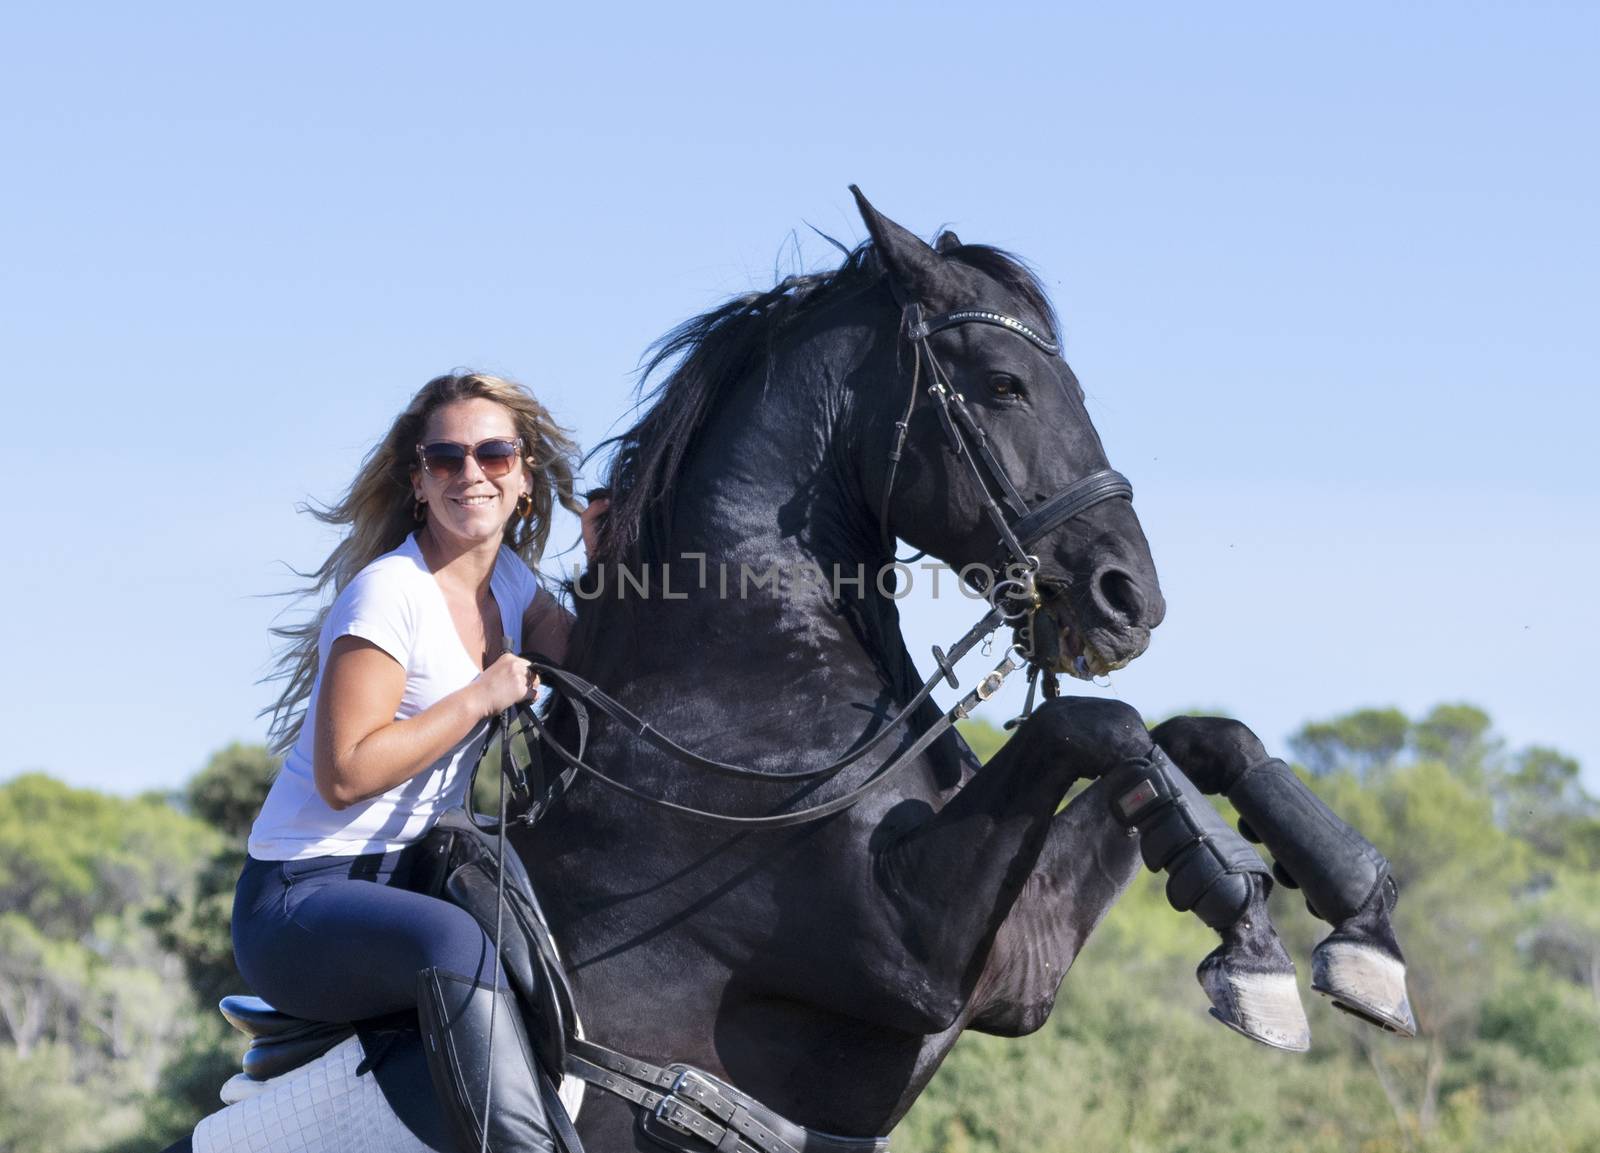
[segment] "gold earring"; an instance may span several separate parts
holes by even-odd
[[[529,519],[533,515],[534,507],[534,503],[530,493],[524,492],[518,500],[517,507],[518,514],[524,519]]]
[[[414,499],[413,516],[415,521],[420,523],[426,521],[426,516],[427,502],[418,499]]]

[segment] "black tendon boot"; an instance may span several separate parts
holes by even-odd
[[[1124,761],[1104,777],[1107,797],[1117,818],[1139,836],[1142,857],[1150,870],[1167,872],[1167,900],[1178,911],[1191,911],[1223,936],[1222,943],[1200,963],[1196,974],[1212,1003],[1212,1014],[1232,1029],[1272,1047],[1294,1051],[1309,1049],[1309,1028],[1297,990],[1294,965],[1267,917],[1266,898],[1271,886],[1269,870],[1254,849],[1230,827],[1158,747],[1144,757]]]
[[[1300,888],[1313,915],[1334,927],[1312,952],[1312,989],[1332,999],[1336,1006],[1381,1028],[1411,1037],[1417,1028],[1405,986],[1405,963],[1390,921],[1399,894],[1386,857],[1329,809],[1281,759],[1268,757],[1262,744],[1242,723],[1225,719],[1183,717],[1159,725],[1153,735],[1206,792],[1222,792],[1239,811],[1243,835],[1266,846],[1274,858],[1274,874],[1290,887]]]
[[[487,1148],[494,1153],[554,1153],[556,1148],[539,1092],[534,1055],[511,991],[478,983],[474,979],[435,967],[419,972],[418,1009],[427,1061],[433,1083],[462,1153],[479,1153],[484,1123],[485,1088],[491,1084]],[[492,1054],[490,1048],[491,1020],[493,1024]]]

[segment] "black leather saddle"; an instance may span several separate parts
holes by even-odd
[[[356,1032],[354,1024],[317,1022],[291,1016],[277,1010],[259,997],[232,995],[223,998],[218,1008],[232,1026],[252,1039],[243,1059],[243,1071],[251,1080],[264,1081],[290,1071],[319,1057]]]

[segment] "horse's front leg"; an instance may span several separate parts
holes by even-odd
[[[967,1010],[971,1028],[1014,1035],[1038,1028],[1050,1011],[1059,983],[1085,939],[1129,880],[1134,854],[1167,876],[1167,896],[1177,910],[1190,910],[1222,936],[1221,945],[1201,961],[1197,973],[1219,1020],[1252,1038],[1280,1048],[1305,1049],[1310,1036],[1296,988],[1294,967],[1267,918],[1268,870],[1257,854],[1224,821],[1151,739],[1136,711],[1123,704],[1088,698],[1064,698],[1043,706],[921,834],[929,851],[939,851],[938,828],[948,814],[1005,802],[997,795],[1006,780],[1029,779],[1066,763],[1074,777],[1098,777],[1096,784],[1050,821],[1015,901],[1006,907]]]
[[[1070,783],[1084,777],[1101,778],[1098,794],[1112,820],[1132,833],[1147,865],[1167,873],[1169,901],[1179,910],[1192,910],[1224,937],[1221,945],[1201,962],[1198,974],[1220,1020],[1254,1038],[1281,1048],[1304,1049],[1310,1041],[1290,962],[1265,913],[1270,876],[1258,855],[1219,816],[1152,740],[1137,712],[1123,703],[1089,698],[1066,698],[1049,702],[937,813],[898,836],[886,838],[874,854],[875,873],[896,915],[892,923],[941,1008],[969,1015],[973,1026],[1015,1033],[1046,1014],[1060,977],[1102,909],[1088,917],[1071,905],[1086,891],[1076,882],[1067,843],[1074,821],[1055,812]],[[1068,864],[1066,884],[1053,870]]]
[[[1346,1010],[1388,1030],[1413,1036],[1417,1028],[1405,988],[1405,963],[1389,919],[1399,894],[1387,860],[1370,842],[1331,811],[1281,759],[1271,757],[1258,737],[1243,723],[1227,718],[1177,717],[1158,726],[1151,735],[1205,792],[1227,796],[1241,815],[1243,826],[1273,854],[1279,879],[1303,890],[1312,913],[1335,928],[1312,952],[1312,987]]]

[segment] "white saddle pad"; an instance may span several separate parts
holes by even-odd
[[[418,1139],[395,1114],[373,1076],[355,1074],[365,1054],[358,1038],[351,1036],[318,1059],[267,1082],[251,1082],[241,1074],[228,1082],[221,1094],[228,1107],[202,1120],[193,1133],[193,1153],[431,1153],[430,1146]],[[571,1076],[564,1078],[558,1092],[571,1117],[577,1119],[584,1083]]]

